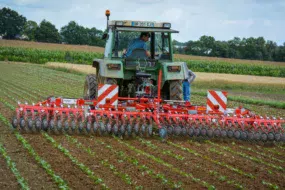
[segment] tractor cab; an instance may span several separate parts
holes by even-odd
[[[105,53],[105,57],[112,58],[133,58],[153,60],[166,60],[171,61],[173,60],[172,53],[172,46],[171,33],[178,33],[178,31],[172,30],[170,23],[158,23],[151,21],[121,21],[109,21],[108,26],[108,38],[106,44]],[[151,35],[148,42],[146,42],[147,49],[150,53],[150,57],[146,57],[146,55],[143,50],[139,49],[135,51],[128,57],[124,56],[131,42],[136,39],[139,39],[140,35],[143,31]]]
[[[97,78],[96,82],[99,84],[116,84],[119,88],[119,96],[126,97],[136,97],[140,96],[145,97],[155,97],[160,90],[162,95],[165,99],[182,100],[182,81],[187,78],[188,69],[185,62],[175,62],[173,58],[172,39],[171,37],[172,33],[178,33],[178,31],[171,29],[171,23],[167,22],[144,21],[126,20],[109,20],[110,12],[106,12],[107,20],[107,29],[103,37],[106,42],[105,46],[104,59],[96,59],[93,61],[93,65],[96,69],[96,74],[91,78]],[[154,91],[156,91],[150,94],[152,95],[141,93],[140,86],[144,87],[149,86],[153,87]],[[158,89],[158,77],[160,69],[162,72],[161,89]],[[147,33],[149,38],[146,40],[141,38],[141,33]],[[132,43],[135,39],[141,45],[133,46]],[[86,96],[93,100],[96,96]],[[98,94],[96,91],[92,94]],[[86,84],[86,92],[88,88]]]

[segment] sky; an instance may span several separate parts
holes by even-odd
[[[275,41],[278,45],[282,45],[285,41],[285,0],[0,0],[0,8],[8,7],[16,11],[30,20],[36,21],[38,24],[44,19],[53,23],[59,30],[69,22],[74,21],[85,27],[94,27],[103,31],[106,27],[105,9],[109,9],[111,12],[110,20],[139,20],[163,22],[172,22],[172,29],[178,30],[179,34],[174,34],[173,38],[181,42],[186,42],[190,40],[197,40],[203,35],[213,36],[217,40],[229,40],[235,37],[245,38],[262,36],[267,40]]]

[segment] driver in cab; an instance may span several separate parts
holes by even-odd
[[[122,56],[125,58],[130,56],[131,55],[133,50],[136,49],[140,48],[145,50],[146,52],[146,54],[149,58],[150,56],[149,50],[148,52],[147,49],[146,42],[149,41],[150,35],[150,33],[146,32],[142,32],[139,38],[133,39],[130,43],[125,54]]]

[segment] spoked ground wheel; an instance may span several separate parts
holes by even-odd
[[[159,136],[163,139],[165,139],[167,135],[167,129],[164,127],[163,127],[159,129]]]
[[[15,129],[16,127],[17,129],[18,123],[17,117],[14,117],[12,121],[12,125]]]
[[[248,138],[248,132],[246,131],[241,131],[241,140],[247,140]]]

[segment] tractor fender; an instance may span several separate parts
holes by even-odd
[[[122,62],[117,60],[101,59],[95,59],[93,60],[93,64],[92,66],[96,68],[96,73],[98,74],[99,72],[100,76],[101,76],[109,78],[124,78],[123,67],[123,66]],[[109,67],[108,68],[108,64],[111,64],[116,67]]]
[[[188,68],[186,63],[184,62],[168,62],[166,63],[162,63],[163,71],[163,81],[176,80],[183,80],[187,78]],[[172,65],[173,66],[179,66],[177,67],[181,69],[179,69],[171,70]]]
[[[93,66],[96,70],[96,74],[98,74],[99,68],[100,67],[100,63],[104,61],[101,59],[94,59],[92,64],[92,68]]]

